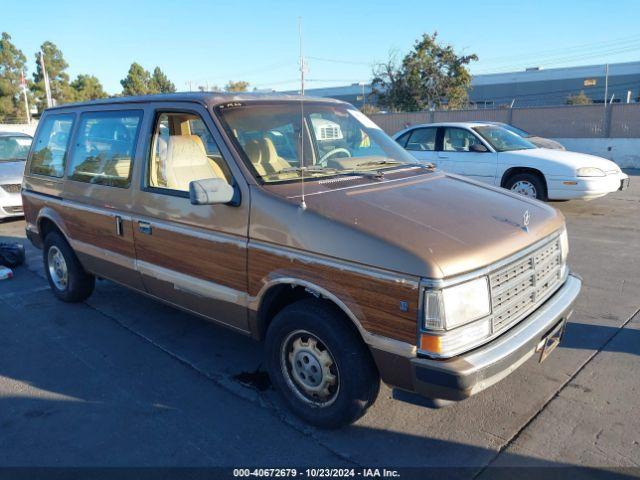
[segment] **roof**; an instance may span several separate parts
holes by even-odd
[[[9,136],[13,137],[15,136],[19,136],[32,138],[33,137],[29,134],[22,132],[16,132],[0,131],[0,137],[4,137]]]
[[[482,74],[472,76],[471,85],[473,88],[478,86],[522,82],[527,82],[574,79],[578,78],[601,77],[605,76],[606,64],[545,69],[544,68],[513,72]],[[608,64],[609,77],[628,75],[640,75],[640,61],[635,62],[617,63]]]
[[[177,92],[179,93],[158,94],[139,96],[132,96],[114,97],[84,102],[72,103],[51,107],[49,110],[95,105],[125,104],[128,103],[143,103],[155,101],[172,101],[177,102],[181,101],[201,103],[210,107],[231,102],[274,101],[316,101],[328,103],[345,103],[338,100],[327,98],[322,98],[271,92],[265,93],[256,92],[246,93],[204,92]]]

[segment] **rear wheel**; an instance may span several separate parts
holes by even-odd
[[[374,402],[379,390],[379,377],[370,353],[360,337],[346,322],[341,311],[329,304],[316,299],[305,299],[290,305],[277,314],[269,328],[266,339],[266,361],[272,382],[283,396],[288,406],[295,414],[311,424],[326,428],[336,428],[353,422],[362,416]]]
[[[57,232],[53,231],[46,235],[43,248],[43,258],[47,279],[54,294],[61,300],[68,302],[81,302],[90,296],[94,289],[95,283],[95,277],[84,270],[75,254],[65,239]]]
[[[511,176],[506,183],[504,187],[514,192],[531,198],[535,198],[542,201],[546,200],[546,190],[544,182],[540,177],[541,176],[531,173],[522,173]]]

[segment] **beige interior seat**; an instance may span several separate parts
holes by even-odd
[[[277,151],[271,139],[266,138],[251,140],[245,144],[244,149],[246,153],[259,175],[263,176],[275,173],[291,166],[289,162],[278,156]]]
[[[191,135],[178,136],[170,136],[167,147],[166,174],[167,188],[184,191],[188,191],[190,181],[212,178],[224,178],[224,175],[218,174],[207,156],[201,141],[194,140]]]
[[[207,156],[206,149],[201,137],[198,135],[192,134],[190,135],[184,135],[185,137],[190,138],[198,144],[201,149],[202,153],[207,157],[213,169],[216,174],[216,177],[225,179],[226,177],[221,167],[213,160]]]

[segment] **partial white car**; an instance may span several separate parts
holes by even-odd
[[[581,153],[541,148],[512,132],[492,123],[464,122],[416,125],[396,133],[393,137],[402,147],[409,151],[419,160],[432,163],[444,171],[467,176],[479,181],[506,188],[523,195],[543,200],[594,199],[616,191],[628,188],[629,178],[614,162],[600,157]]]
[[[5,218],[23,216],[23,209],[21,195],[21,187],[25,164],[32,141],[32,137],[22,133],[0,132],[0,220]]]

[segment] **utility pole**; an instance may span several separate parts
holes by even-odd
[[[606,64],[605,67],[605,84],[604,103],[605,107],[606,107],[608,99],[608,84],[609,68],[609,64]]]
[[[50,84],[49,78],[46,69],[44,59],[44,55],[42,51],[40,51],[40,63],[42,71],[47,103],[47,107],[49,108],[53,106],[53,102]]]
[[[27,87],[26,80],[24,75],[24,71],[21,71],[21,77],[20,81],[23,95],[24,98],[25,110],[27,121],[28,124],[31,124],[31,118],[29,108],[27,93]]]

